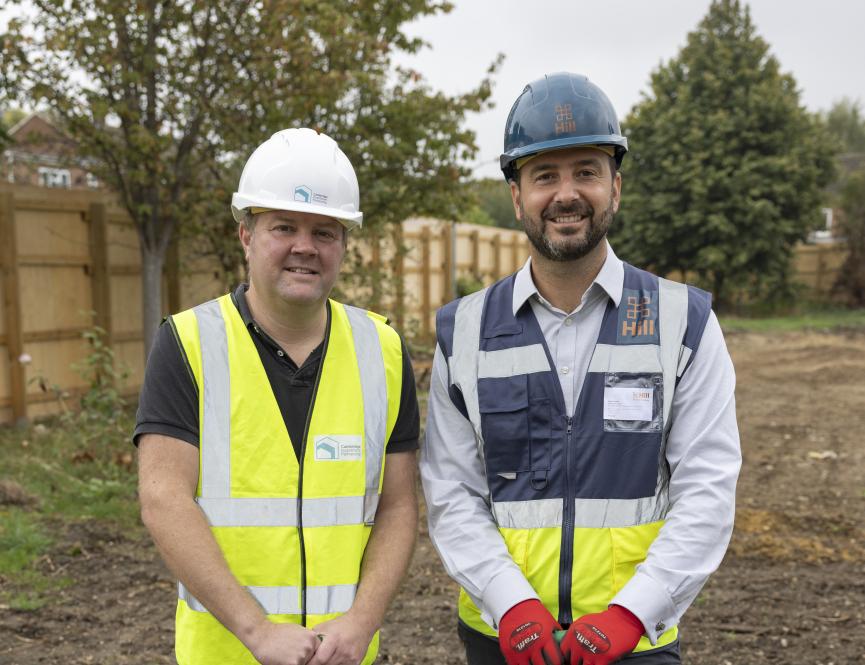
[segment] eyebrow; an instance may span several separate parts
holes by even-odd
[[[601,163],[601,159],[596,157],[587,157],[575,161],[570,164],[571,167],[578,166],[591,166],[600,167]],[[549,162],[547,163],[540,163],[532,165],[529,171],[530,176],[540,171],[558,168],[558,164]]]

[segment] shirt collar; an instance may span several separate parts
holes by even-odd
[[[623,263],[614,253],[608,241],[607,242],[607,256],[599,272],[589,289],[597,284],[613,301],[617,308],[622,295],[624,276]],[[541,297],[531,275],[531,257],[529,257],[523,267],[517,272],[514,283],[512,309],[515,317],[521,307],[533,296]]]

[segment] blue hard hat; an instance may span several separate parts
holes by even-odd
[[[521,158],[549,150],[587,145],[605,145],[613,148],[616,165],[620,166],[627,149],[627,138],[622,135],[616,113],[606,94],[597,86],[590,82],[586,76],[564,72],[549,74],[527,85],[512,107],[507,120],[504,136],[504,151],[500,158],[500,165],[507,181],[513,179],[516,173],[515,161]]]

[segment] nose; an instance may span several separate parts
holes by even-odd
[[[317,255],[318,251],[315,245],[312,233],[304,230],[303,232],[297,233],[294,239],[294,242],[291,247],[291,254],[298,255],[313,256]]]
[[[575,181],[571,178],[562,178],[556,190],[554,198],[555,202],[565,203],[580,199],[579,191]]]

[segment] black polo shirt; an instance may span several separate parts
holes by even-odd
[[[140,396],[133,441],[137,445],[140,435],[147,433],[163,434],[199,446],[199,407],[197,385],[191,373],[172,325],[166,321],[159,329],[149,356]],[[321,363],[324,343],[320,344],[299,367],[253,319],[245,295],[248,285],[242,284],[230,295],[257,349],[298,457],[310,404],[313,398],[315,380]],[[402,346],[403,370],[400,407],[396,422],[386,447],[387,454],[418,449],[419,413],[412,364],[404,342]],[[328,303],[326,335],[329,335],[331,315]]]

